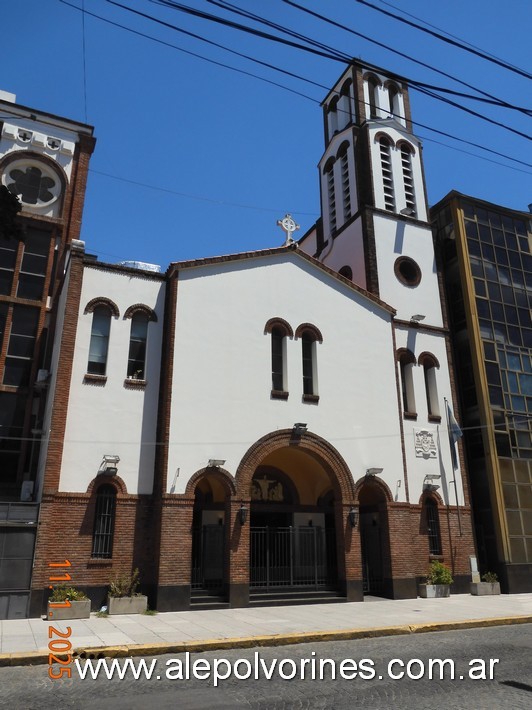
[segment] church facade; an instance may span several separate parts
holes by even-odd
[[[73,580],[89,594],[96,609],[104,602],[110,577],[138,568],[152,607],[161,611],[221,605],[239,606],[328,600],[360,601],[367,595],[414,599],[431,560],[440,560],[452,568],[456,591],[469,591],[470,557],[475,555],[467,480],[462,449],[448,438],[448,412],[457,411],[446,311],[442,303],[424,187],[421,145],[412,133],[406,83],[354,62],[324,101],[325,151],[319,164],[322,218],[297,242],[292,241],[295,225],[288,215],[281,223],[287,234],[286,245],[260,251],[172,263],[164,274],[139,264],[103,264],[86,253],[83,242],[72,240],[57,303],[57,323],[36,488],[40,499],[40,524],[32,586],[31,615],[40,614],[47,594],[48,564],[55,559],[71,560]]]

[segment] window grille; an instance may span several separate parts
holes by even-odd
[[[402,146],[401,149],[402,167],[406,206],[411,211],[411,216],[416,216],[416,205],[414,185],[412,166],[412,158],[410,150],[406,146]]]
[[[440,529],[438,511],[436,503],[430,499],[426,499],[425,504],[427,523],[427,528],[429,544],[429,553],[432,555],[441,555],[442,553]]]
[[[390,143],[384,139],[380,139],[380,151],[381,165],[383,184],[385,210],[395,211],[395,201],[391,156]]]
[[[112,552],[113,539],[116,505],[116,491],[112,485],[103,485],[98,490],[96,498],[96,505],[94,529],[93,536],[92,557],[97,558],[112,558]]]
[[[347,221],[351,216],[350,184],[349,181],[349,169],[347,152],[344,152],[341,158],[341,169],[342,191],[343,203],[344,221]]]

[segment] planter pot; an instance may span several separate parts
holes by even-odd
[[[47,615],[47,620],[58,621],[76,619],[81,619],[90,618],[91,600],[89,599],[70,601],[70,607],[56,607],[50,606],[50,602],[48,602]]]
[[[500,595],[500,583],[498,582],[493,583],[487,582],[481,582],[477,583],[471,583],[470,587],[470,591],[472,595],[480,596],[487,595]]]
[[[419,584],[419,596],[423,598],[444,598],[450,596],[450,585],[439,585]]]
[[[125,614],[137,614],[145,612],[147,609],[147,597],[142,595],[131,597],[108,597],[108,612],[110,615]]]

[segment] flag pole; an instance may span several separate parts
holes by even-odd
[[[458,468],[454,469],[454,462],[456,459],[458,467],[458,458],[455,447],[456,447],[456,441],[455,443],[451,436],[451,431],[449,415],[449,409],[448,400],[444,398],[446,413],[447,426],[448,432],[449,442],[452,449],[454,449],[454,456],[451,450],[451,456],[453,464],[453,481],[457,511],[458,522],[459,532],[459,536],[462,536],[461,520],[458,499],[456,479],[456,475]]]

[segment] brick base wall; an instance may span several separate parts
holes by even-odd
[[[188,608],[190,598],[192,555],[192,522],[194,499],[184,495],[166,495],[158,503],[150,496],[134,496],[118,493],[112,559],[91,559],[95,504],[95,495],[58,493],[46,496],[42,504],[33,583],[33,611],[42,608],[48,595],[51,562],[70,561],[71,584],[86,590],[93,599],[93,607],[97,608],[111,577],[117,574],[130,573],[135,567],[139,567],[143,591],[149,592],[151,606],[157,606],[157,597],[164,610]],[[416,597],[418,583],[426,576],[431,559],[422,505],[382,502],[380,513],[385,594],[393,598]],[[239,513],[242,501],[234,495],[226,501],[226,530],[225,587],[232,606],[246,606],[249,597],[249,520],[242,526]],[[459,521],[457,508],[438,505],[443,554],[437,558],[449,566],[461,590],[470,575],[469,556],[475,554],[470,509],[461,507]],[[338,559],[338,589],[351,600],[361,599],[362,563],[359,520],[354,528],[348,523],[349,505],[337,503],[335,507]],[[161,529],[160,552],[158,548],[158,525]],[[250,501],[244,501],[249,511]]]

